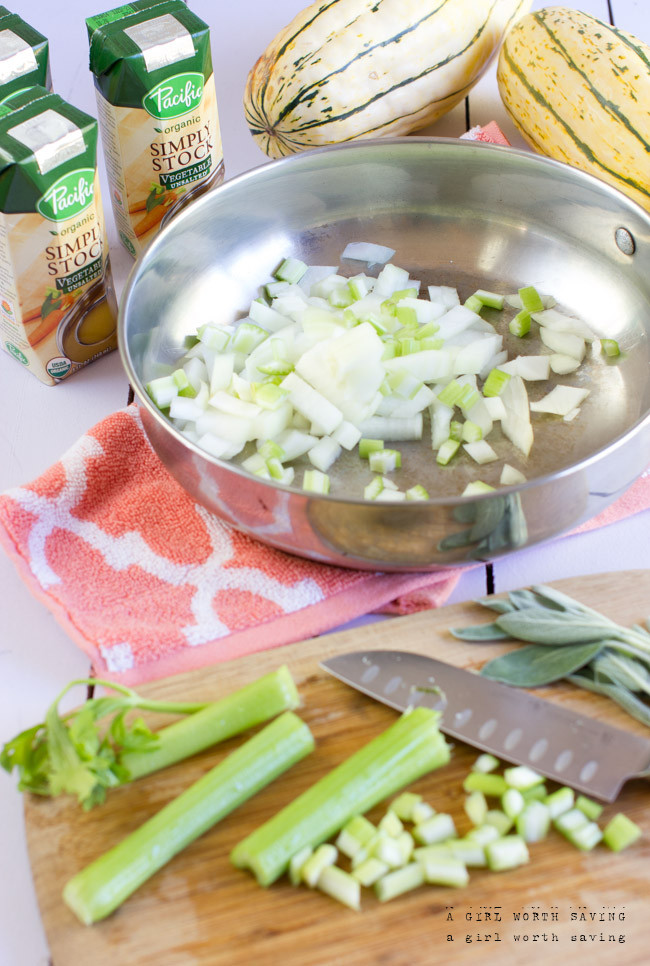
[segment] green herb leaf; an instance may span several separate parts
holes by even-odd
[[[650,671],[638,661],[625,655],[606,649],[592,664],[595,680],[603,678],[609,679],[613,683],[634,692],[644,692],[650,694]]]
[[[474,602],[498,613],[507,613],[516,609],[510,601],[502,598],[492,597],[478,598]]]
[[[147,197],[145,204],[146,211],[149,212],[157,206],[164,204],[166,197],[166,188],[154,186]]]
[[[509,635],[500,628],[496,622],[480,625],[463,628],[450,628],[450,633],[458,639],[470,642],[484,642],[509,639]]]
[[[561,645],[583,643],[600,640],[607,634],[607,628],[586,617],[570,616],[565,613],[548,611],[542,612],[537,608],[529,608],[501,615],[495,620],[498,626],[514,638],[542,645]]]
[[[486,664],[481,671],[482,675],[509,685],[521,687],[533,687],[545,685],[571,674],[582,667],[598,654],[602,646],[600,641],[577,645],[571,648],[532,644],[518,649],[496,658]]]
[[[608,697],[624,709],[627,713],[650,728],[650,706],[624,688],[617,685],[595,680],[591,673],[591,668],[581,670],[578,674],[569,675],[568,680],[581,687],[598,694]]]

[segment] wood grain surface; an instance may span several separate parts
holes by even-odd
[[[338,682],[318,668],[321,658],[361,648],[400,648],[427,654],[472,669],[509,647],[503,644],[473,645],[453,640],[447,628],[490,620],[489,613],[471,602],[336,633],[147,685],[140,690],[152,696],[196,701],[216,698],[285,662],[291,669],[304,702],[300,713],[318,740],[315,752],[199,839],[134,894],[114,915],[92,927],[83,927],[61,901],[62,887],[72,875],[130,832],[240,743],[239,738],[165,771],[113,792],[104,806],[85,814],[71,801],[25,798],[25,819],[33,875],[54,966],[239,966],[245,964],[295,966],[419,966],[442,964],[540,963],[641,964],[648,963],[648,897],[650,893],[650,787],[644,780],[629,781],[615,804],[606,806],[602,821],[622,810],[642,826],[645,836],[631,849],[616,855],[602,846],[584,855],[553,831],[545,841],[531,846],[531,864],[505,874],[471,869],[469,886],[460,890],[426,886],[383,905],[365,889],[361,913],[350,911],[322,894],[281,881],[264,891],[249,873],[232,868],[228,852],[245,835],[394,720],[396,713]],[[650,570],[559,581],[557,586],[623,624],[641,622],[650,612]],[[438,810],[452,813],[461,832],[467,830],[461,783],[477,752],[457,743],[449,765],[412,785]],[[558,685],[537,691],[544,697],[647,736],[649,731],[600,697],[568,686]],[[380,806],[369,817],[378,818],[384,811]]]

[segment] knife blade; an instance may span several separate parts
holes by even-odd
[[[416,706],[427,706],[442,712],[440,728],[446,734],[512,763],[527,765],[550,779],[605,801],[614,801],[624,782],[631,777],[639,777],[650,768],[650,741],[521,690],[513,688],[421,654],[394,650],[370,650],[349,653],[324,660],[320,666],[340,680],[367,695],[399,711]]]

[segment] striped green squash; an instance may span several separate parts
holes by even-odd
[[[550,7],[525,15],[507,34],[499,58],[497,75],[500,93],[506,109],[529,144],[540,153],[582,169],[613,185],[650,211],[650,47],[631,35],[573,9]]]
[[[250,130],[265,154],[275,158],[308,148],[360,138],[405,134],[433,122],[461,101],[486,68],[509,26],[530,7],[530,0],[316,0],[279,33],[249,73],[244,98],[245,115]]]

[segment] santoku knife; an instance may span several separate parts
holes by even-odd
[[[606,801],[613,801],[627,778],[642,776],[650,767],[650,739],[642,738],[554,703],[426,656],[404,651],[377,650],[354,652],[324,660],[320,666],[342,681],[373,698],[402,712],[413,706],[426,706],[442,711],[440,729],[447,734],[507,761],[527,765],[549,778]]]

